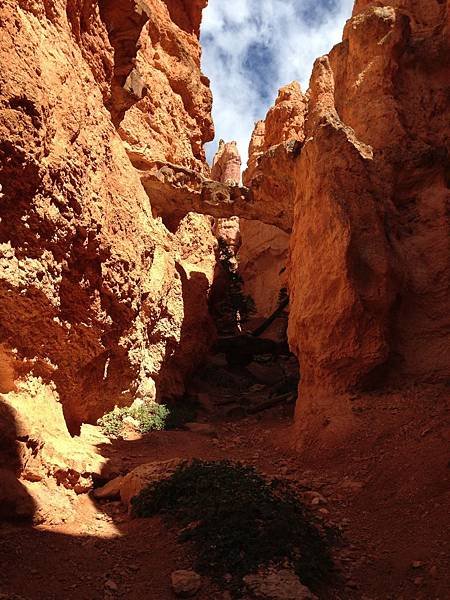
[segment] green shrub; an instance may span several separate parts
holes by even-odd
[[[291,490],[279,481],[266,482],[253,468],[228,461],[210,462],[197,460],[181,465],[171,477],[147,487],[132,500],[133,514],[139,517],[149,517],[162,512],[173,522],[185,528],[181,534],[181,541],[192,540],[197,558],[195,567],[200,572],[210,576],[220,584],[238,593],[242,586],[242,578],[249,573],[256,572],[261,566],[291,564],[301,581],[314,590],[320,589],[330,576],[332,569],[329,547],[330,541],[325,534],[320,532],[311,512],[299,502]]]
[[[140,405],[136,405],[129,407],[120,408],[116,406],[111,412],[106,414],[96,422],[103,429],[104,433],[112,437],[118,437],[122,431],[124,426],[124,421],[127,417],[135,421],[135,427],[141,433],[147,433],[154,430],[164,430],[166,422],[169,415],[169,411],[165,405],[157,403],[153,401],[147,401]]]
[[[166,421],[169,415],[169,411],[166,406],[155,402],[147,403],[137,408],[130,415],[140,423],[139,430],[142,433],[146,433],[155,430],[161,430],[165,429]]]
[[[123,425],[123,419],[124,413],[127,409],[116,407],[112,411],[106,414],[97,421],[97,423],[102,429],[105,434],[112,437],[117,437],[120,433],[122,429]]]
[[[217,256],[219,262],[227,279],[228,284],[224,292],[222,300],[215,306],[217,324],[220,330],[224,332],[228,331],[234,332],[237,326],[245,323],[251,319],[256,313],[256,306],[252,297],[244,293],[244,282],[235,264],[235,256],[233,248],[222,238],[219,238]]]

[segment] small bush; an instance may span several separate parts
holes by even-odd
[[[329,551],[329,540],[316,526],[313,515],[297,499],[291,491],[278,481],[266,482],[253,468],[229,461],[207,462],[196,460],[179,467],[171,477],[147,487],[132,500],[133,512],[137,517],[149,517],[161,512],[185,528],[181,535],[181,541],[192,540],[197,557],[196,570],[210,576],[220,584],[238,593],[242,586],[242,580],[245,575],[257,571],[261,566],[291,564],[302,582],[314,590],[319,589],[332,573],[332,563]]]
[[[169,415],[169,411],[166,406],[155,402],[147,403],[137,408],[133,411],[132,418],[136,419],[140,423],[139,430],[142,433],[146,433],[155,430],[161,430],[165,429],[166,421]]]
[[[126,422],[130,423],[141,433],[147,433],[154,430],[164,430],[166,422],[169,415],[169,411],[165,405],[159,404],[153,401],[149,401],[129,407],[120,408],[116,406],[111,412],[106,414],[96,422],[103,429],[104,433],[112,437],[118,437],[121,433]]]
[[[220,331],[225,332],[229,331],[233,332],[243,324],[250,320],[256,313],[256,306],[253,298],[249,295],[244,293],[244,281],[237,268],[234,250],[223,238],[219,238],[217,257],[220,264],[227,279],[228,284],[221,301],[215,307],[217,324]]]
[[[112,437],[118,437],[123,427],[123,423],[124,411],[127,409],[120,408],[116,406],[113,410],[97,420],[97,423],[102,429],[105,434]]]

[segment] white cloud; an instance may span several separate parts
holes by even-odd
[[[268,109],[274,102],[278,88],[295,79],[301,82],[303,90],[307,89],[313,63],[316,58],[328,52],[341,38],[344,24],[351,14],[353,0],[210,0],[203,14],[202,33],[203,56],[202,65],[204,73],[210,78],[214,99],[213,114],[216,130],[216,141],[208,146],[207,152],[210,159],[220,138],[237,141],[244,163],[247,158],[248,145],[255,121],[264,118]]]

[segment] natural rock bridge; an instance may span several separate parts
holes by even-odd
[[[189,211],[221,218],[236,216],[247,219],[260,221],[278,227],[287,232],[291,232],[293,219],[293,179],[289,175],[284,178],[280,177],[280,172],[286,172],[286,162],[293,166],[302,146],[296,140],[274,146],[259,159],[257,176],[253,179],[251,189],[237,185],[229,185],[208,179],[196,171],[175,164],[150,159],[143,154],[130,151],[129,156],[133,164],[140,174],[142,184],[151,201],[152,207],[162,216],[184,217]],[[276,167],[281,162],[285,163],[283,171]]]

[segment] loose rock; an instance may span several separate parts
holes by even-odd
[[[244,577],[244,582],[248,591],[254,599],[263,600],[317,600],[317,597],[306,587],[302,584],[297,576],[292,570],[286,569],[282,569],[277,571],[268,571]]]
[[[200,575],[193,571],[187,570],[180,570],[172,573],[171,576],[171,583],[174,593],[181,598],[186,598],[191,597],[198,593],[202,584],[202,580]]]

